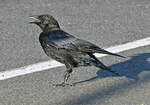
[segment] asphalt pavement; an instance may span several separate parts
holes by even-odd
[[[40,28],[34,25],[28,24],[29,18],[30,15],[49,14],[53,15],[57,19],[60,24],[61,28],[75,36],[92,42],[102,47],[107,47],[125,43],[148,37],[150,32],[150,0],[76,0],[28,0],[0,0],[0,36],[1,34],[0,43],[0,71],[9,71],[9,70],[27,65],[49,60],[49,58],[44,53],[38,41],[38,38],[41,31]],[[65,67],[61,67],[35,73],[25,75],[5,80],[0,81],[0,105],[149,105],[150,101],[149,99],[150,95],[150,62],[150,46],[146,46],[119,53],[129,57],[124,59],[111,56],[101,58],[99,59],[111,68],[119,72],[121,76],[117,77],[110,73],[99,70],[94,67],[82,67],[75,69],[69,81],[75,83],[75,87],[66,87],[64,88],[51,86],[53,84],[63,82],[63,72],[65,71]]]

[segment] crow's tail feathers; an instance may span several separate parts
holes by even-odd
[[[119,72],[118,74],[117,72],[112,70],[99,61],[94,61],[93,63],[95,64],[93,65],[103,70],[105,70],[111,72],[116,75],[119,76]]]
[[[108,54],[120,57],[125,58],[127,58],[123,56],[118,54],[108,52]]]

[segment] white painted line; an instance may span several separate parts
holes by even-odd
[[[56,61],[52,60],[48,61],[42,62],[39,63],[26,66],[10,70],[6,71],[0,72],[0,80],[3,80],[11,78],[18,76],[27,74],[35,72],[42,71],[58,67],[63,66],[64,66],[64,65]],[[110,51],[114,53],[118,53],[124,51],[136,48],[148,45],[150,45],[150,37],[147,38],[138,40],[124,44],[119,45],[107,48],[105,49],[108,51]],[[95,53],[96,57],[101,57],[106,56],[108,55],[102,54],[96,54]]]

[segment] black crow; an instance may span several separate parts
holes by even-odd
[[[46,55],[57,61],[62,63],[65,64],[65,65],[67,69],[64,75],[64,81],[60,84],[55,85],[57,86],[61,86],[70,85],[72,84],[68,84],[67,81],[70,75],[71,72],[72,74],[72,68],[82,66],[95,66],[103,70],[106,70],[115,74],[115,75],[119,75],[118,73],[114,71],[107,67],[96,58],[93,54],[95,53],[99,53],[112,55],[116,56],[123,57],[123,56],[109,52],[87,41],[77,38],[61,29],[57,21],[53,16],[46,14],[42,15],[35,15],[30,17],[34,19],[34,21],[29,22],[37,25],[42,29],[42,33],[40,35],[39,40],[44,51],[45,51]]]

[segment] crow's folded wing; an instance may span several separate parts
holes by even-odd
[[[50,46],[54,47],[58,49],[64,49],[69,51],[70,50],[74,51],[78,51],[78,49],[76,45],[73,43],[78,39],[76,38],[75,37],[70,35],[67,33],[63,31],[60,30],[58,31],[46,33],[41,33],[40,38],[39,37],[40,42],[44,42]]]
[[[125,58],[125,57],[118,54],[112,53],[105,50],[99,47],[94,44],[91,43],[87,41],[78,39],[77,43],[78,41],[77,45],[79,50],[83,52],[92,53],[99,53],[112,55]]]
[[[63,31],[58,31],[60,32],[51,33],[47,33],[47,35],[42,35],[44,36],[39,39],[47,42],[47,44],[49,44],[51,46],[56,47],[58,49],[62,49],[79,52],[90,53],[99,53],[112,55],[116,56],[123,57],[123,56],[109,52],[91,43],[87,41],[76,38],[73,36]]]

